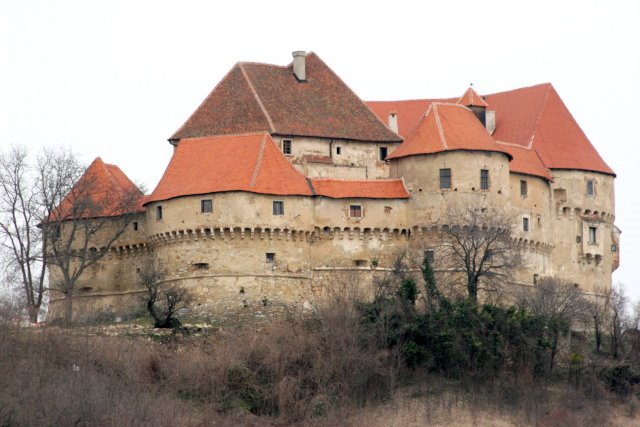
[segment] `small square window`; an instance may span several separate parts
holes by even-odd
[[[480,178],[480,186],[481,190],[488,190],[489,188],[489,170],[485,169],[481,169]]]
[[[440,169],[440,189],[450,189],[451,187],[451,169],[449,168],[443,168],[445,169]]]
[[[288,155],[292,154],[292,140],[291,140],[286,139],[282,141],[282,149],[283,153]]]
[[[520,183],[520,193],[521,197],[527,197],[528,195],[528,184],[526,180],[521,180]]]
[[[363,216],[362,213],[362,206],[360,205],[350,205],[350,217],[359,218]]]
[[[212,213],[212,199],[203,199],[205,200],[201,200],[201,213]]]
[[[336,148],[336,155],[340,155],[341,153],[341,148],[342,147],[338,146]]]
[[[276,255],[275,253],[266,253],[266,262],[271,264],[275,263]]]
[[[435,255],[434,250],[426,250],[424,253],[424,258],[428,261],[430,265],[433,265],[435,260]]]
[[[380,161],[384,161],[386,158],[388,154],[388,147],[379,147],[379,159]]]
[[[274,201],[273,204],[273,215],[277,216],[281,216],[284,215],[284,202],[282,201]]]
[[[163,218],[163,207],[161,206],[157,206],[156,209],[156,220],[162,220]]]
[[[595,187],[594,180],[590,179],[586,181],[586,195],[590,197],[593,197],[595,193]]]
[[[590,225],[589,230],[589,244],[596,244],[597,242],[597,228],[595,227],[591,227]]]
[[[527,217],[523,217],[523,231],[528,232],[529,230],[529,218]]]
[[[134,231],[138,231],[138,223],[139,222],[135,221],[133,223],[133,229]]]

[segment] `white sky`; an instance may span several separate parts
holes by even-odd
[[[637,187],[640,183],[640,139],[637,126],[640,122],[640,1],[620,1],[415,1],[320,2],[286,1],[220,2],[206,1],[0,1],[0,144],[71,146],[87,163],[97,156],[122,168],[133,180],[153,190],[173,152],[167,140],[237,60],[288,64],[293,50],[315,51],[363,100],[375,100],[460,96],[472,81],[479,93],[489,93],[551,81],[604,160],[617,172],[617,224],[622,230],[622,265],[613,280],[623,282],[634,299],[640,297],[640,211]]]

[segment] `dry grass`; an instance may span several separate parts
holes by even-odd
[[[535,426],[631,425],[638,421],[636,397],[615,401],[598,381],[590,380],[580,390],[564,385],[544,385],[504,380],[488,384],[478,384],[447,380],[438,375],[414,372],[411,385],[398,387],[397,361],[390,353],[376,350],[363,331],[351,306],[337,303],[312,318],[279,319],[265,324],[222,329],[200,334],[159,334],[149,327],[60,329],[52,327],[21,328],[7,321],[0,324],[0,426],[45,425],[134,425],[175,426],[227,425],[250,426],[302,424],[311,426],[328,425],[383,426],[454,425]],[[119,330],[119,336],[110,336],[112,330]]]

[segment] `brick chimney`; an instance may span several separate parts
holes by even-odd
[[[292,53],[293,57],[293,70],[294,74],[298,80],[302,82],[306,81],[306,68],[305,64],[306,52],[304,51],[295,51]]]

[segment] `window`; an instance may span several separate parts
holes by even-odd
[[[520,193],[521,197],[527,197],[528,195],[528,185],[526,180],[521,180],[520,183]]]
[[[134,231],[138,231],[138,223],[139,222],[135,221],[133,223],[133,229]]]
[[[275,258],[276,254],[274,253],[266,253],[266,262],[272,264],[276,263],[275,262]]]
[[[341,153],[341,148],[342,147],[338,146],[336,148],[336,155],[340,155]]]
[[[368,262],[366,261],[368,260],[357,259],[359,260],[354,260],[354,265],[357,267],[367,267]]]
[[[362,206],[360,205],[350,205],[350,217],[354,217],[358,218],[363,216],[362,213]]]
[[[594,188],[595,190],[594,181],[595,180],[590,179],[586,181],[586,195],[590,197],[593,197],[595,193]]]
[[[193,267],[197,270],[205,270],[209,269],[209,264],[205,262],[195,262],[194,264],[193,262]]]
[[[162,220],[163,216],[163,207],[161,206],[157,206],[156,209],[156,220]]]
[[[480,178],[480,189],[483,190],[488,190],[489,188],[489,170],[485,169],[481,169]]]
[[[203,199],[205,200],[201,200],[201,213],[212,213],[212,200],[210,199]]]
[[[527,217],[523,217],[523,231],[528,232],[529,230],[529,218]]]
[[[435,255],[434,250],[426,250],[424,253],[424,258],[428,261],[430,265],[433,265],[435,260]]]
[[[611,252],[615,252],[617,251],[617,247],[616,244],[612,244],[611,247]]]
[[[281,216],[284,215],[284,202],[282,201],[274,201],[273,204],[273,215],[277,216]]]
[[[386,158],[388,154],[388,147],[379,147],[379,159],[380,161],[384,161]]]
[[[440,189],[450,189],[451,187],[451,169],[447,168],[445,169],[440,169]]]
[[[597,228],[595,227],[590,226],[589,229],[589,244],[596,244],[597,242]]]
[[[282,141],[282,149],[283,153],[288,155],[292,154],[292,140],[288,140],[286,139]]]

